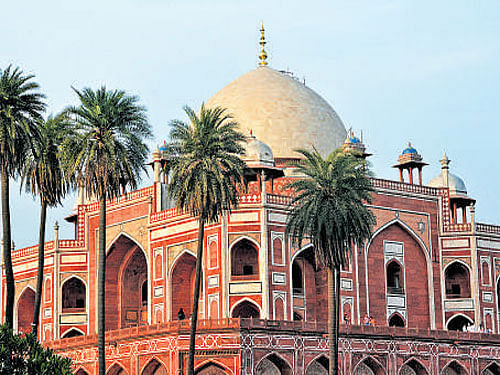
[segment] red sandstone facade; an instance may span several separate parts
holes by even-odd
[[[376,190],[371,208],[378,219],[373,238],[353,254],[350,266],[342,272],[342,316],[346,315],[351,325],[342,327],[341,353],[343,373],[395,374],[402,371],[435,374],[445,371],[478,374],[488,370],[498,373],[495,360],[500,359],[497,282],[500,271],[500,227],[470,222],[456,224],[451,221],[449,190],[384,180],[373,179]],[[253,374],[267,373],[300,374],[323,374],[327,365],[325,272],[315,265],[311,247],[294,248],[284,233],[289,196],[283,187],[287,177],[268,183],[264,192],[257,183],[251,184],[249,194],[242,195],[240,208],[206,228],[204,270],[197,357],[198,373]],[[191,308],[197,234],[195,219],[171,209],[161,210],[162,184],[158,183],[110,202],[108,210],[107,244],[108,258],[106,282],[109,374],[175,374],[183,371],[188,343],[189,320],[177,321],[177,313],[181,307],[189,317]],[[46,260],[40,336],[46,344],[73,358],[77,374],[94,374],[96,370],[96,284],[98,203],[79,205],[75,223],[76,239],[68,240],[57,239],[46,244]],[[37,251],[36,246],[13,251],[16,286],[16,329],[29,332],[33,306]],[[478,330],[481,324],[483,333],[457,332],[467,320]],[[375,318],[375,328],[362,326],[365,313]]]
[[[444,156],[442,174],[422,186],[422,158],[410,145],[399,158],[400,182],[372,178],[375,191],[370,208],[378,220],[372,237],[364,246],[356,248],[341,275],[341,372],[345,375],[500,375],[500,227],[475,222],[474,200],[468,196],[463,182],[448,171],[449,160]],[[282,146],[275,162],[287,173],[276,167],[272,149],[250,135],[247,147],[247,165],[257,176],[241,199],[239,208],[207,226],[204,239],[203,276],[196,353],[196,373],[202,375],[325,374],[328,365],[326,272],[315,262],[311,245],[293,246],[285,231],[291,193],[284,188],[291,178],[286,164],[290,157]],[[106,246],[107,256],[106,296],[107,360],[109,375],[150,375],[181,374],[185,373],[197,242],[197,219],[173,209],[165,194],[166,177],[161,172],[161,152],[153,153],[154,180],[153,185],[110,201],[107,210]],[[75,375],[97,374],[97,273],[98,203],[82,200],[68,220],[75,225],[75,239],[60,239],[56,225],[54,241],[47,242],[39,336],[46,345],[73,359]],[[316,139],[324,149],[341,145],[333,137],[346,132],[339,118],[326,102],[288,74],[261,67],[229,85],[230,92],[220,100],[233,100],[239,92],[244,93],[231,110],[246,109],[249,100],[257,101],[247,120],[266,129],[268,122],[293,130],[284,135],[294,147],[303,134]],[[26,332],[31,329],[37,261],[37,246],[12,251],[16,286],[15,329]],[[368,156],[361,141],[349,133],[343,147]],[[317,134],[317,130],[301,131],[314,120],[320,130],[329,125],[329,134]],[[0,298],[5,301],[5,276],[2,268]],[[374,327],[363,325],[367,314],[375,321]],[[418,169],[418,185],[413,183],[413,169]],[[269,137],[279,149],[281,137]],[[250,117],[263,108],[265,113],[259,118]],[[296,108],[299,115],[290,115],[290,108]],[[278,101],[285,109],[273,110]],[[181,308],[186,319],[178,320]],[[402,181],[407,173],[410,184]],[[310,121],[302,122],[306,113]]]

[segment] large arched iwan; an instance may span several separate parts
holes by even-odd
[[[372,241],[368,250],[368,278],[370,309],[370,313],[374,318],[376,322],[385,322],[379,324],[386,324],[386,290],[384,248],[384,241],[396,241],[404,244],[404,267],[402,271],[404,275],[407,309],[408,313],[407,320],[407,327],[412,328],[430,328],[429,300],[427,262],[424,251],[425,251],[411,234],[399,224],[396,223],[386,228],[376,235]]]
[[[147,295],[143,296],[143,286],[148,278],[148,270],[146,258],[141,248],[133,241],[127,237],[122,235],[112,245],[107,255],[106,264],[106,329],[109,330],[134,326],[147,323]]]

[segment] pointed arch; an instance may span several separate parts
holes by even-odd
[[[122,365],[119,362],[115,362],[109,366],[107,371],[106,374],[107,375],[127,375],[128,373]]]
[[[229,254],[231,251],[233,246],[240,241],[245,239],[251,242],[256,246],[257,250],[260,250],[260,245],[256,240],[251,237],[247,235],[240,235],[232,241],[231,242],[229,246]]]
[[[497,361],[493,361],[487,365],[481,372],[481,375],[500,375],[500,366],[498,362]]]
[[[441,372],[442,375],[468,375],[468,371],[466,369],[461,363],[454,359],[450,361],[443,367],[443,368]]]
[[[429,372],[427,368],[421,361],[414,357],[410,358],[404,362],[399,371],[399,375],[403,375],[406,373],[404,369],[405,367],[406,366],[412,370],[416,375],[429,375]]]
[[[404,222],[398,218],[396,218],[384,224],[377,229],[372,235],[372,236],[368,242],[365,247],[365,253],[370,246],[376,236],[383,231],[392,225],[400,225],[404,229],[417,241],[428,256],[430,261],[430,251],[425,244],[418,234],[410,227]]]
[[[194,371],[194,375],[231,375],[234,373],[230,369],[225,366],[217,361],[213,360],[209,360],[202,362]]]
[[[323,354],[319,354],[321,355],[316,356],[308,365],[306,368],[305,375],[326,375],[328,374],[329,366],[329,359]]]
[[[147,260],[149,260],[148,255],[145,249],[139,240],[132,235],[127,232],[123,231],[120,231],[109,243],[106,248],[106,255],[108,255],[111,249],[116,242],[122,237],[123,237],[136,244],[143,252]]]
[[[142,288],[144,281],[147,281],[147,296],[151,295],[150,268],[149,259],[142,245],[131,236],[124,232],[120,232],[115,238],[109,247],[106,259],[106,266],[107,270],[106,275],[106,329],[109,330],[144,324],[150,322],[150,298],[143,305],[142,294]]]
[[[64,332],[62,336],[61,337],[62,339],[67,338],[75,337],[80,336],[84,336],[85,334],[83,331],[75,327],[72,327],[72,328]]]
[[[166,375],[168,374],[167,367],[165,364],[156,357],[154,357],[148,361],[143,367],[143,368],[140,372],[141,375]]]
[[[297,256],[304,251],[310,249],[308,248],[313,248],[313,244],[312,243],[308,243],[304,245],[299,249],[299,250],[294,253],[291,259],[291,264]]]
[[[246,296],[235,303],[230,310],[230,316],[233,317],[238,317],[249,318],[247,317],[248,316],[234,315],[239,313],[238,309],[241,309],[248,306],[249,310],[248,311],[252,309],[257,312],[258,316],[251,316],[255,318],[260,318],[262,312],[260,307],[256,302]]]
[[[394,312],[388,319],[388,326],[393,327],[405,327],[406,325],[406,321],[403,316],[399,313],[398,312]]]
[[[367,266],[364,271],[367,314],[374,316],[376,320],[383,321],[387,319],[385,306],[381,305],[378,300],[387,300],[386,286],[372,276],[377,273],[386,271],[385,253],[386,243],[391,242],[400,243],[403,247],[400,256],[404,257],[402,271],[403,279],[415,281],[405,286],[410,289],[406,291],[406,303],[407,311],[413,312],[406,319],[407,326],[411,328],[420,328],[431,329],[435,328],[435,317],[433,272],[431,252],[418,234],[398,217],[380,226],[374,233],[364,248],[364,261]],[[372,263],[367,261],[369,259],[377,259]],[[369,303],[374,300],[378,303]]]
[[[89,375],[88,371],[83,367],[81,367],[73,374],[76,375]]]
[[[363,367],[367,368],[373,375],[385,375],[386,373],[384,367],[378,360],[371,356],[365,356],[362,360],[358,362],[354,369],[353,374],[356,375],[366,375],[366,372]]]
[[[276,352],[272,352],[263,357],[259,362],[255,368],[256,370],[256,375],[292,375],[292,368],[288,361]]]
[[[22,290],[19,296],[15,305],[15,329],[19,332],[27,333],[32,332],[32,328],[31,324],[33,320],[35,300],[36,291],[32,286],[28,284]]]
[[[191,251],[185,249],[175,259],[169,272],[169,283],[170,297],[169,301],[170,305],[170,320],[176,320],[182,308],[183,315],[187,318],[189,318],[192,312],[194,286],[196,271],[196,256],[193,255]],[[202,295],[201,290],[199,295]]]
[[[61,293],[62,309],[63,313],[74,309],[85,310],[87,303],[87,285],[85,281],[80,277],[76,275],[72,275],[65,279],[62,285],[61,289]]]
[[[443,270],[446,298],[471,298],[471,277],[472,273],[471,267],[461,260],[456,259],[446,265]]]
[[[457,313],[450,317],[447,321],[445,325],[448,331],[449,330],[454,330],[463,331],[463,327],[467,325],[473,325],[474,321],[468,316],[462,313]]]
[[[239,280],[258,279],[260,274],[259,265],[259,259],[260,247],[255,240],[250,239],[245,236],[240,236],[238,239],[233,241],[229,249],[230,258],[231,280]]]
[[[192,256],[196,259],[196,253],[188,249],[184,249],[176,255],[173,260],[169,268],[168,272],[169,278],[171,277],[171,273],[179,259],[185,254],[188,254]]]

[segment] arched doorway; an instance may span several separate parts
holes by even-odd
[[[260,312],[257,306],[254,304],[250,302],[245,300],[236,305],[233,309],[231,316],[234,318],[252,318],[259,319],[260,317]]]
[[[282,358],[274,353],[273,353],[260,361],[256,368],[256,375],[292,375],[292,370],[289,364]]]
[[[122,367],[117,363],[115,363],[109,368],[106,374],[107,375],[126,375],[127,373],[123,367]]]
[[[139,245],[126,236],[122,235],[112,245],[107,255],[106,264],[106,329],[109,330],[139,325],[148,323],[148,297],[147,293],[148,275],[147,261],[144,253]],[[145,284],[146,286],[146,295],[143,294]]]
[[[186,318],[190,317],[192,312],[193,296],[195,276],[196,257],[186,252],[176,260],[171,272],[171,319],[176,320],[178,316],[178,312],[182,309]],[[201,296],[201,290],[200,292],[200,298]]]
[[[448,330],[457,331],[466,331],[469,325],[473,325],[473,321],[469,318],[468,318],[463,315],[457,315],[448,321],[447,328]]]
[[[168,373],[166,369],[158,360],[154,359],[153,358],[143,370],[141,374],[142,375],[167,375]]]
[[[18,332],[28,333],[32,332],[32,328],[31,324],[33,320],[34,309],[35,299],[35,291],[28,286],[22,293],[18,301],[17,314],[17,326]]]
[[[226,372],[223,367],[217,364],[212,362],[208,362],[196,370],[195,371],[195,375],[226,375]]]
[[[463,366],[456,361],[452,361],[442,370],[441,374],[444,375],[467,375],[467,372]]]
[[[399,375],[428,375],[428,372],[426,368],[418,361],[414,359],[410,359],[412,360],[406,362],[401,368],[399,372]]]
[[[298,316],[307,321],[311,321],[327,319],[327,298],[325,294],[326,290],[321,288],[326,287],[326,271],[323,269],[317,269],[315,261],[314,251],[312,246],[308,246],[302,250],[295,257],[292,263],[292,284],[294,320]]]
[[[405,324],[403,319],[399,314],[395,313],[390,318],[388,322],[389,327],[405,327]]]
[[[329,359],[324,356],[319,356],[321,357],[317,358],[311,362],[307,368],[306,373],[306,375],[326,375],[328,374],[329,364]]]
[[[371,357],[367,357],[360,363],[356,366],[354,373],[354,375],[385,375],[385,371],[381,365],[376,360]]]
[[[470,279],[469,271],[466,266],[459,262],[453,262],[452,264],[448,265],[445,271],[445,280],[446,298],[450,299],[461,298],[471,298]]]

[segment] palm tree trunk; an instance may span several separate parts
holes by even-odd
[[[338,267],[328,268],[328,328],[329,350],[329,356],[330,360],[329,365],[329,375],[337,375],[339,367],[338,364],[338,348],[339,326],[339,311],[340,289],[340,271]]]
[[[106,260],[106,251],[105,247],[106,237],[106,193],[103,191],[100,201],[99,226],[99,256],[98,267],[99,265],[98,274],[98,348],[99,370],[99,375],[105,375],[106,371],[105,350],[105,292]]]
[[[44,261],[44,249],[45,239],[46,219],[47,205],[42,196],[41,198],[41,207],[40,222],[39,235],[38,258],[38,266],[37,275],[36,290],[34,311],[32,327],[35,337],[38,337],[39,316],[40,314],[41,300],[43,283]]]
[[[191,319],[190,338],[189,354],[188,363],[188,375],[194,375],[194,364],[195,346],[196,330],[198,314],[198,309],[200,289],[202,270],[203,245],[204,243],[204,220],[202,219],[203,215],[199,218],[198,243],[196,265],[196,272],[193,299],[192,315]]]
[[[9,328],[13,329],[14,296],[15,294],[15,288],[13,271],[11,253],[11,224],[10,220],[9,193],[9,177],[5,169],[6,168],[1,168],[0,175],[1,173],[1,188],[3,236],[3,256],[6,278],[6,295],[5,322]]]

